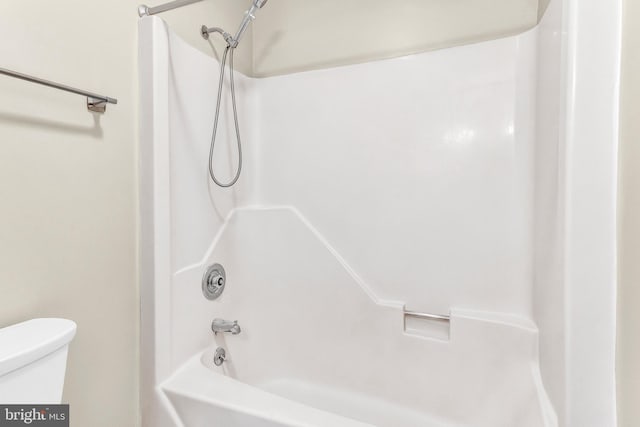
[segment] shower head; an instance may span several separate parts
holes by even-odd
[[[257,9],[261,9],[266,4],[268,0],[252,0],[252,3],[250,7],[245,13],[245,15],[233,39],[233,43],[229,44],[235,49],[240,41],[250,22],[254,20],[255,16],[254,14]]]

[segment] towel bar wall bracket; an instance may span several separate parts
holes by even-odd
[[[107,101],[104,100],[91,97],[87,97],[87,109],[92,112],[102,113],[106,113],[106,109]]]

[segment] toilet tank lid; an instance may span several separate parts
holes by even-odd
[[[27,365],[67,345],[74,337],[76,330],[76,323],[70,320],[57,318],[37,318],[0,329],[0,376]]]

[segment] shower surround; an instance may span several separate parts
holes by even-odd
[[[615,283],[604,283],[585,297],[570,293],[575,269],[608,276],[609,263],[575,267],[570,216],[581,193],[572,186],[583,183],[579,163],[598,158],[570,145],[570,131],[580,110],[564,104],[567,91],[567,59],[579,49],[571,43],[570,21],[584,12],[556,0],[539,27],[514,37],[381,61],[260,79],[235,74],[245,163],[239,183],[227,190],[210,183],[207,163],[219,63],[177,38],[159,17],[146,17],[140,20],[141,121],[141,170],[143,425],[154,426],[443,426],[496,427],[615,426],[610,390],[613,377],[610,307]],[[574,390],[571,360],[581,343],[570,307],[582,307],[605,312],[590,340],[598,347],[591,356],[602,364],[595,380],[598,390]],[[230,99],[225,96],[214,162],[216,174],[224,180],[233,173],[237,161]],[[207,266],[220,262],[227,271],[227,285],[221,298],[212,302],[202,297],[201,280]],[[237,319],[243,331],[238,335],[212,334],[210,327],[213,318]],[[594,204],[611,196],[611,169],[593,173],[603,189]],[[576,423],[591,410],[577,407],[590,400],[601,400],[595,416],[589,415],[587,424]],[[217,347],[224,347],[228,359],[219,367],[212,362]],[[407,311],[447,316],[444,320],[406,316]],[[616,147],[605,146],[600,154],[611,155]],[[610,247],[600,248],[607,261]]]

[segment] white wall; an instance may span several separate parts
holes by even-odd
[[[534,27],[549,0],[527,0],[494,0],[488,1],[466,0],[449,1],[433,0],[407,0],[399,1],[371,0],[328,0],[316,1],[279,0],[269,2],[260,12],[255,24],[253,62],[253,72],[257,77],[382,59],[513,35]]]
[[[552,0],[539,0],[538,11],[538,18],[541,20],[546,12],[546,10],[552,2]]]
[[[566,391],[566,327],[565,323],[566,307],[564,272],[564,221],[566,205],[566,195],[564,190],[565,159],[562,153],[565,144],[563,114],[565,99],[563,56],[564,1],[556,0],[551,3],[538,27],[537,66],[537,99],[536,120],[534,214],[533,297],[533,316],[540,333],[540,360],[542,377],[547,390],[557,410],[561,427],[565,425]]]
[[[638,189],[640,182],[640,109],[640,32],[637,23],[640,18],[640,4],[634,1],[626,0],[624,6],[621,106],[620,165],[619,244],[619,289],[618,370],[618,385],[619,399],[618,403],[620,427],[633,427],[640,424],[640,407],[638,403],[640,396],[640,369],[638,365],[640,358],[640,314],[637,305],[640,300],[640,265],[638,261],[640,254],[640,193]]]
[[[535,31],[514,37],[395,59],[263,79],[257,82],[260,116],[258,125],[261,139],[259,193],[262,205],[291,205],[300,210],[382,300],[403,301],[413,310],[446,314],[453,307],[531,316],[531,223],[533,147]]]
[[[564,142],[560,147],[563,166],[563,190],[566,195],[564,222],[564,275],[566,298],[566,337],[567,425],[573,427],[610,426],[616,424],[615,343],[616,331],[616,232],[618,121],[620,63],[620,36],[621,0],[604,3],[598,0],[569,0],[565,3],[563,57],[565,71],[563,92],[562,135]]]
[[[181,359],[185,349],[171,347],[171,331],[186,322],[189,327],[178,330],[180,335],[186,341],[209,338],[210,329],[203,324],[193,324],[191,314],[175,314],[170,308],[175,299],[170,287],[174,275],[201,261],[231,210],[240,205],[252,203],[257,165],[256,129],[250,120],[258,116],[250,93],[251,81],[237,71],[235,78],[244,155],[244,167],[239,183],[228,189],[221,189],[210,181],[207,164],[210,146],[218,85],[217,75],[219,64],[184,41],[158,17],[147,17],[140,21],[141,90],[143,105],[154,107],[141,109],[141,195],[141,230],[142,360],[142,408],[144,425],[158,427],[170,424],[170,414],[163,412],[162,402],[155,398],[155,386],[169,376]],[[216,176],[225,183],[236,172],[237,152],[227,77],[214,158]],[[200,283],[195,281],[183,292],[196,291],[201,299]]]

